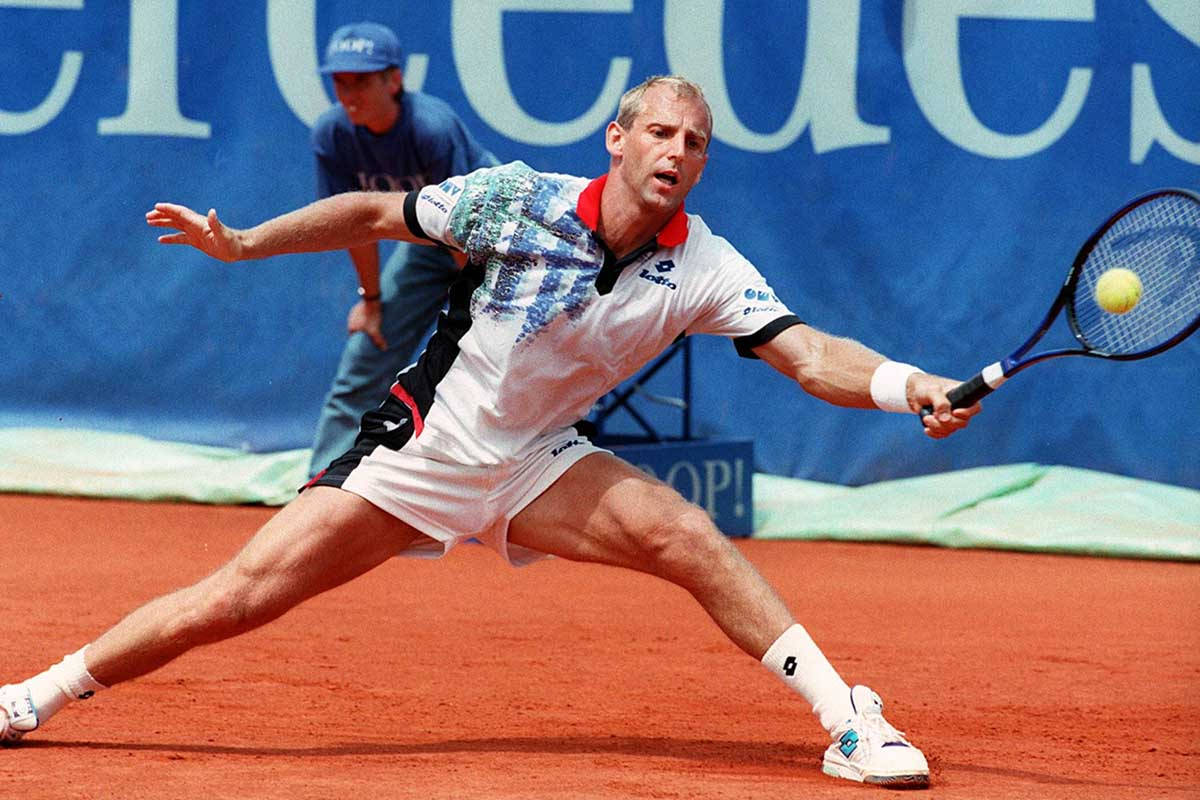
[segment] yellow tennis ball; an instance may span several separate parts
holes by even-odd
[[[1123,268],[1113,268],[1104,272],[1097,281],[1095,288],[1095,298],[1099,306],[1106,311],[1115,314],[1123,314],[1133,309],[1140,301],[1143,289],[1141,281],[1133,271]]]

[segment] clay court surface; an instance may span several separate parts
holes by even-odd
[[[13,798],[556,798],[858,798],[891,793],[826,778],[818,768],[825,741],[802,702],[725,639],[684,592],[645,576],[553,560],[515,571],[480,546],[468,545],[439,562],[398,559],[243,638],[195,651],[159,672],[67,709],[17,748],[0,751],[4,793]],[[880,690],[892,722],[908,732],[932,762],[933,786],[924,796],[940,798],[1200,798],[1200,565],[864,544],[750,541],[743,551],[778,586],[844,676]],[[77,648],[140,602],[199,576],[224,561],[272,510],[0,495],[0,565],[5,571],[0,681],[26,677]]]

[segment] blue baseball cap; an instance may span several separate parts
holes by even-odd
[[[360,22],[342,26],[335,31],[326,48],[325,61],[319,69],[322,74],[344,72],[361,73],[381,71],[390,67],[399,67],[401,63],[401,50],[398,39],[390,29],[380,23]]]

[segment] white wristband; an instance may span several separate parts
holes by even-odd
[[[873,374],[870,385],[871,396],[876,406],[885,411],[901,413],[912,413],[907,398],[907,381],[912,374],[923,372],[918,368],[909,364],[891,361],[885,361],[878,366]]]

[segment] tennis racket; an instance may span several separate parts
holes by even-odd
[[[1184,189],[1160,189],[1133,199],[1104,222],[1082,246],[1052,306],[1034,333],[1008,357],[989,365],[972,378],[947,392],[952,408],[970,407],[1022,370],[1037,363],[1064,356],[1078,355],[1115,360],[1135,360],[1158,354],[1181,342],[1200,326],[1200,195]],[[1113,268],[1124,268],[1135,273],[1143,286],[1139,302],[1123,314],[1103,310],[1095,296],[1099,278]],[[1029,353],[1064,309],[1069,327],[1078,346]],[[922,417],[932,412],[932,407],[924,407]]]

